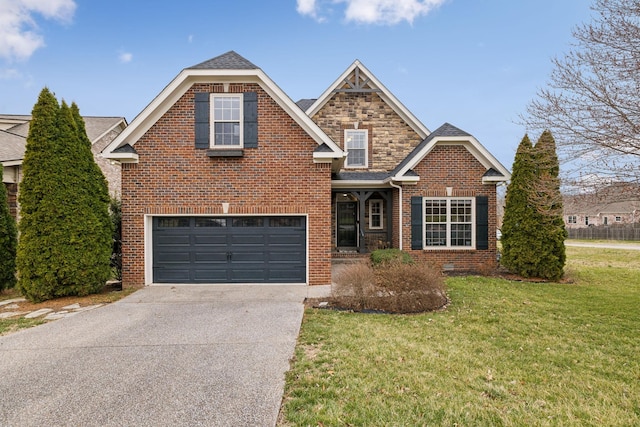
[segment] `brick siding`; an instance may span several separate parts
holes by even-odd
[[[420,176],[420,180],[416,186],[403,186],[403,249],[407,250],[416,258],[433,264],[442,269],[447,265],[452,266],[454,270],[469,272],[486,272],[497,267],[496,224],[496,188],[494,184],[486,185],[482,184],[482,177],[486,169],[465,147],[458,145],[437,145],[414,170]],[[411,250],[411,210],[410,201],[412,196],[429,197],[447,197],[446,187],[452,187],[454,197],[468,197],[487,196],[489,200],[489,250],[445,250],[441,249],[427,250]]]
[[[122,164],[123,227],[123,280],[126,286],[140,286],[144,284],[144,215],[165,214],[204,214],[223,215],[222,203],[229,203],[229,214],[308,214],[308,273],[310,285],[322,285],[331,283],[331,169],[329,164],[314,164],[312,155],[317,143],[265,92],[256,84],[230,84],[229,92],[258,92],[258,149],[244,149],[244,157],[207,157],[207,150],[197,150],[194,146],[194,94],[198,92],[222,92],[222,85],[199,83],[194,85],[134,144],[140,160],[138,164]]]

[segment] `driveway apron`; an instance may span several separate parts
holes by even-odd
[[[165,286],[144,288],[119,301],[98,309],[5,336],[0,338],[0,426],[273,426],[276,422],[284,386],[284,377],[293,353],[303,314],[303,301],[308,288],[304,286]]]

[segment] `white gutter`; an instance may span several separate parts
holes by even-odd
[[[389,183],[393,188],[397,188],[399,191],[399,250],[403,250],[403,226],[402,222],[403,212],[403,200],[402,186],[394,184],[393,181],[389,181]]]

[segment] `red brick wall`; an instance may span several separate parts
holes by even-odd
[[[482,177],[486,170],[465,147],[458,145],[437,145],[414,170],[421,178],[416,186],[403,186],[403,249],[409,251],[415,258],[432,263],[441,268],[446,264],[452,264],[455,270],[475,272],[484,272],[497,266],[496,234],[496,186],[491,184],[482,184]],[[412,196],[429,197],[447,197],[446,187],[453,187],[453,196],[468,197],[487,196],[489,200],[489,250],[411,250],[411,208],[410,204]]]
[[[223,214],[222,203],[230,203],[229,214],[308,214],[308,231],[309,285],[331,284],[331,172],[329,164],[314,164],[312,154],[317,145],[274,100],[256,84],[231,84],[228,92],[258,92],[258,149],[245,149],[243,158],[208,157],[205,150],[195,150],[194,145],[194,92],[222,92],[222,84],[199,84],[191,87],[146,133],[135,145],[140,161],[136,164],[124,164],[122,170],[123,226],[123,280],[126,286],[140,286],[144,284],[144,215],[163,214]]]

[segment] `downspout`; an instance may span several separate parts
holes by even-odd
[[[403,200],[402,186],[394,184],[392,179],[389,183],[392,187],[399,190],[399,207],[398,212],[399,210],[399,249],[403,251],[403,226],[402,222],[403,214]]]

